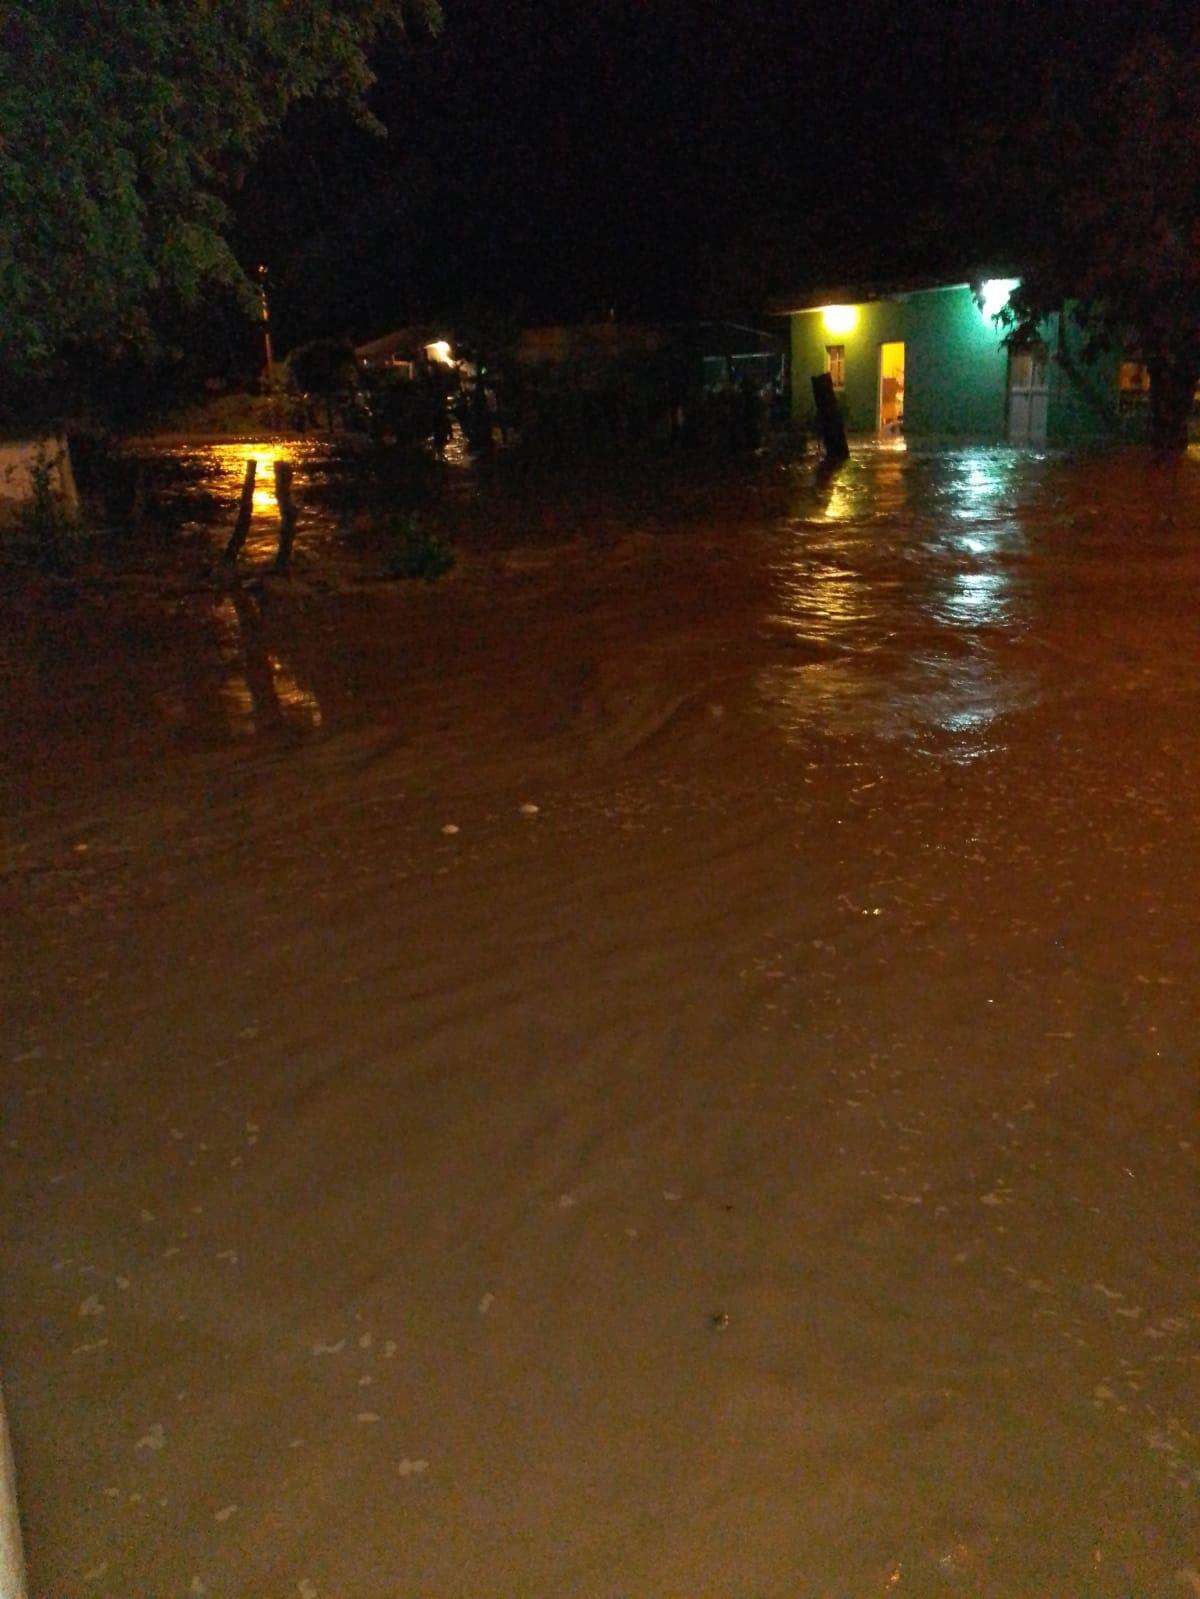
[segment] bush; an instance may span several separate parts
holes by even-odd
[[[414,513],[392,518],[388,531],[395,543],[386,563],[385,570],[388,577],[401,580],[420,579],[431,583],[454,567],[456,556],[453,547],[436,533],[426,528]]]
[[[304,395],[313,397],[323,402],[327,428],[333,430],[335,409],[354,393],[358,384],[358,364],[353,346],[346,340],[325,338],[312,341],[292,351],[288,359],[291,380]]]

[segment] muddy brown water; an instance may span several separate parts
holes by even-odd
[[[308,502],[291,583],[262,579],[273,528],[264,501],[237,590],[211,581],[244,450],[190,462],[190,475],[220,511],[73,583],[10,581],[2,603],[4,877],[3,1210],[7,1225],[0,1339],[34,1593],[273,1595],[1177,1595],[1200,1588],[1197,1089],[1200,462],[866,450],[826,485],[806,466],[523,478],[503,465],[426,486],[423,514],[460,549],[454,575],[430,587],[383,580],[384,550],[338,498],[346,470],[307,445],[296,470]]]

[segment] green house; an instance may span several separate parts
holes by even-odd
[[[1139,439],[1147,436],[1147,380],[1141,364],[1112,357],[1086,360],[1078,330],[1067,315],[1046,320],[1036,341],[1009,349],[995,320],[1018,279],[993,279],[796,297],[774,305],[789,320],[792,413],[802,420],[813,415],[811,376],[828,371],[850,432],[894,439],[989,442],[1044,446]]]

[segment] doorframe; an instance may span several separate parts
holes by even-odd
[[[901,414],[901,427],[898,435],[885,435],[882,411],[883,406],[882,393],[882,385],[884,380],[883,359],[883,350],[889,346],[899,346],[903,352],[901,370],[906,376],[907,356],[907,341],[902,339],[881,340],[878,346],[877,375],[876,432],[881,437],[898,436],[903,438],[903,410]]]
[[[1005,377],[1004,435],[1006,443],[1018,448],[1044,448],[1047,442],[1051,381],[1051,350],[1044,339],[1033,339],[1023,344],[1009,346]],[[1012,411],[1014,394],[1021,396],[1026,406],[1026,437],[1019,441],[1012,438]],[[1016,386],[1012,383],[1014,358],[1023,353],[1031,355],[1030,381],[1027,385]],[[1036,439],[1032,436],[1035,400],[1040,398],[1044,401],[1041,436]],[[1043,380],[1035,384],[1031,379],[1040,359]]]

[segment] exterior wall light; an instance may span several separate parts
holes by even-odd
[[[853,305],[829,305],[822,308],[823,326],[828,333],[834,335],[845,335],[854,331],[858,321],[858,307]]]
[[[425,346],[426,359],[442,364],[453,364],[451,356],[450,346],[447,340],[442,339],[432,342]]]
[[[1005,308],[1013,291],[1019,286],[1020,279],[986,279],[982,285],[980,305],[983,316],[989,320],[994,319]]]

